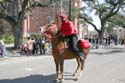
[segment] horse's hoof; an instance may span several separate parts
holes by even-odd
[[[73,80],[78,81],[79,79],[79,77],[77,77]]]
[[[58,78],[53,81],[55,82],[60,82],[60,80]]]
[[[60,79],[60,81],[61,83],[64,82],[64,79]]]
[[[75,76],[77,74],[75,73],[71,76]]]

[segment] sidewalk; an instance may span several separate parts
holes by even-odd
[[[125,52],[125,46],[121,45],[115,45],[117,46],[113,45],[109,46],[104,46],[100,45],[99,48],[100,49],[91,49],[90,52],[91,53],[103,54],[115,52]]]
[[[92,49],[90,50],[90,54],[105,54],[115,52],[125,52],[125,46],[121,45],[113,46],[115,45],[107,46],[100,45],[99,48],[100,49]],[[19,51],[19,50],[14,51],[16,50],[10,50],[8,51],[7,49],[7,54],[8,58],[22,57],[28,57],[25,55],[21,55]],[[2,59],[0,56],[0,61]],[[42,55],[40,56],[45,56],[43,55]],[[33,56],[35,56],[34,54]]]

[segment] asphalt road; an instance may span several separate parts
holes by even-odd
[[[65,73],[65,81],[62,83],[125,83],[125,48],[117,47],[112,47],[110,48],[106,48],[94,50],[92,50],[87,59],[85,64],[85,68],[83,73],[81,77],[78,81],[74,81],[74,77],[72,75],[76,67],[76,63],[75,59],[70,60],[66,60],[64,64],[65,64],[64,69]],[[24,56],[16,57],[9,57],[9,58],[4,60],[0,60],[0,83],[54,83],[55,73],[55,65],[53,59],[54,58],[50,55],[45,55],[47,56],[32,56],[28,57]]]

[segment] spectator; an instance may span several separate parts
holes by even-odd
[[[28,47],[27,49],[27,44],[25,43],[20,46],[20,51],[22,55],[27,53]]]
[[[42,55],[45,54],[45,40],[41,38],[39,40],[40,54]]]
[[[32,38],[33,46],[32,54],[38,54],[39,45],[39,41],[37,37],[36,36],[33,40]]]
[[[0,46],[0,55],[2,55],[2,48]]]
[[[108,46],[110,46],[111,42],[111,37],[109,35],[108,40]]]
[[[27,56],[30,56],[32,53],[33,46],[33,42],[31,38],[30,37],[26,38],[29,40],[26,42],[28,50],[27,51]]]
[[[125,43],[125,37],[122,37],[122,41],[121,45],[124,45]]]
[[[49,48],[50,50],[49,46],[49,43],[47,42],[45,42],[45,46],[46,54],[49,54]]]
[[[3,59],[7,58],[7,53],[5,44],[3,40],[0,40],[0,46],[2,53],[2,58],[5,58]]]
[[[95,39],[94,35],[91,39],[92,49],[95,49],[95,44],[96,42]]]
[[[97,36],[95,36],[95,48],[98,49],[99,47],[99,37]]]

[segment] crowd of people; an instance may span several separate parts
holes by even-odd
[[[20,50],[21,54],[26,54],[24,55],[30,56],[35,54],[35,55],[39,54],[41,55],[50,54],[51,47],[50,42],[46,41],[46,39],[42,38],[38,38],[34,37],[36,38],[27,37],[27,41],[23,44],[20,46]],[[125,38],[116,38],[116,36],[112,37],[113,36],[105,38],[103,40],[103,45],[106,46],[111,46],[112,44],[115,45],[125,45]],[[100,40],[98,36],[92,36],[90,37],[85,37],[85,39],[88,39],[90,41],[91,45],[91,49],[98,49],[100,44],[100,42],[99,44]],[[3,40],[0,40],[0,54],[2,58],[6,59],[7,57],[7,52],[6,45]]]
[[[49,46],[50,48],[49,42],[48,42],[43,38],[38,38],[34,37],[36,38],[27,37],[27,41],[23,44],[20,46],[21,55],[22,54],[27,54],[25,55],[30,56],[34,54],[38,54],[43,55],[48,54]]]
[[[125,38],[123,37],[118,38],[117,36],[108,36],[110,37],[103,38],[102,45],[106,46],[117,45],[124,45],[125,43]],[[85,39],[88,39],[91,44],[91,49],[98,49],[100,44],[100,40],[98,36],[96,35],[89,37],[85,37]]]

